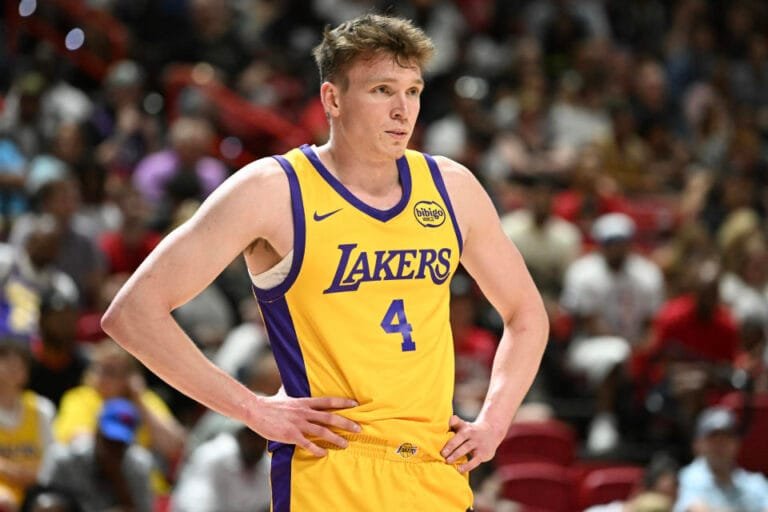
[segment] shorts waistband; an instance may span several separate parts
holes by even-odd
[[[325,449],[332,450],[344,450],[350,453],[373,458],[408,463],[439,462],[445,463],[444,459],[438,459],[422,450],[421,447],[411,443],[405,442],[398,445],[394,445],[390,442],[374,437],[361,434],[352,434],[343,436],[349,443],[347,448],[340,448],[335,445],[322,440],[315,441],[317,445]]]

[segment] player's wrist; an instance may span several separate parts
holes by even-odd
[[[249,393],[242,397],[238,402],[237,413],[235,417],[244,424],[251,426],[257,421],[265,404],[265,397],[253,393]]]

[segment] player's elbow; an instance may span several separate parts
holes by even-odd
[[[103,315],[100,320],[101,329],[108,335],[113,338],[118,337],[123,322],[120,305],[115,301],[113,301]]]
[[[142,316],[137,310],[136,301],[125,297],[118,296],[112,302],[101,318],[100,324],[102,329],[108,336],[122,344],[126,339],[130,333],[131,326],[135,329],[140,328],[139,320]]]

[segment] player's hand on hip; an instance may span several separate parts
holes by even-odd
[[[326,441],[341,448],[347,448],[348,441],[333,431],[328,427],[355,433],[360,432],[360,426],[354,422],[330,411],[354,407],[359,404],[352,399],[337,397],[320,397],[294,398],[283,395],[269,397],[263,397],[249,427],[267,439],[299,446],[319,457],[325,456],[328,452],[310,440],[308,436]]]
[[[468,422],[453,414],[450,420],[450,428],[454,431],[454,435],[446,444],[440,452],[451,465],[463,457],[469,457],[468,461],[458,466],[458,470],[463,473],[473,470],[482,463],[492,459],[498,446],[502,440],[488,424],[481,422]]]

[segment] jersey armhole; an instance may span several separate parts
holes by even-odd
[[[252,284],[252,288],[257,299],[261,302],[272,302],[284,296],[298,276],[304,256],[306,233],[305,217],[301,190],[298,178],[294,169],[290,162],[282,156],[273,156],[283,169],[288,179],[291,202],[292,221],[294,237],[293,260],[289,271],[283,282],[269,289],[259,288]]]
[[[463,238],[453,209],[452,204],[439,168],[434,158],[430,155],[424,153],[424,155],[434,183],[445,204],[452,222],[458,245],[459,251],[459,255],[461,255],[463,251]]]

